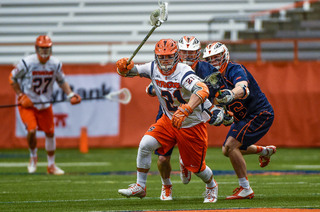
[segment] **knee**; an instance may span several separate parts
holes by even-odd
[[[160,164],[166,164],[170,163],[170,156],[159,156],[158,160]]]
[[[28,133],[29,136],[35,136],[36,134],[36,130],[29,130]]]
[[[222,152],[225,157],[229,157],[229,153],[228,149],[230,149],[226,146],[223,146],[222,148]]]
[[[54,137],[54,133],[46,133],[46,135],[45,133],[46,137],[53,138]]]

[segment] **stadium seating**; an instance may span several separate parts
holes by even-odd
[[[48,34],[55,43],[53,50],[55,55],[64,63],[105,63],[114,62],[121,57],[129,57],[151,28],[148,24],[150,12],[158,8],[156,0],[57,0],[53,1],[49,0],[1,0],[0,7],[0,64],[14,64],[23,56],[34,52],[34,40],[40,34]],[[284,29],[272,34],[257,32],[250,33],[250,25],[246,20],[234,21],[229,17],[248,17],[252,14],[266,10],[280,8],[292,4],[295,0],[273,0],[269,1],[257,0],[201,0],[197,1],[191,0],[169,0],[169,20],[154,32],[147,43],[135,58],[135,62],[144,62],[153,59],[154,42],[163,38],[179,39],[182,35],[194,35],[202,41],[232,39],[254,36],[285,36],[290,37],[291,33]],[[310,29],[314,29],[311,34],[319,37],[319,22],[306,20],[300,25],[307,30],[299,32],[299,36],[305,36],[304,33]],[[212,24],[208,23],[214,18],[222,20],[228,17],[227,21],[217,21]],[[241,57],[253,57],[241,54]],[[272,22],[271,16],[268,22]],[[267,25],[266,21],[261,25]],[[290,15],[287,20],[281,22],[289,21]],[[276,24],[281,25],[277,20]]]

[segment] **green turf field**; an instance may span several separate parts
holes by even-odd
[[[90,149],[89,154],[82,154],[77,150],[57,150],[56,161],[59,166],[67,172],[65,176],[46,176],[46,155],[43,149],[39,149],[39,166],[36,174],[31,175],[27,173],[27,164],[29,157],[27,150],[0,150],[0,211],[81,211],[140,210],[189,210],[212,209],[241,208],[300,208],[304,209],[313,208],[320,209],[320,149],[295,149],[279,148],[268,167],[260,168],[258,164],[258,156],[254,155],[246,156],[247,167],[250,172],[249,178],[251,186],[256,194],[252,200],[224,200],[226,196],[231,195],[234,188],[239,185],[228,158],[222,156],[220,148],[209,148],[206,160],[208,165],[214,170],[215,178],[219,185],[219,198],[216,204],[203,204],[203,193],[205,189],[204,183],[193,174],[191,182],[187,185],[181,184],[178,172],[178,158],[177,147],[174,151],[172,158],[172,165],[174,173],[171,178],[173,182],[173,201],[159,201],[161,183],[156,166],[156,156],[153,156],[151,173],[148,177],[147,188],[147,197],[143,199],[133,198],[128,199],[117,194],[117,189],[124,188],[136,181],[135,169],[137,148],[130,149]]]

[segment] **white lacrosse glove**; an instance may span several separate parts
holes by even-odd
[[[216,99],[218,103],[223,105],[227,105],[233,101],[234,99],[234,95],[233,91],[228,89],[224,89],[224,90],[219,91],[218,96],[217,94]]]
[[[210,116],[210,120],[207,122],[211,125],[217,126],[221,125],[224,119],[224,109],[221,107],[214,105],[213,107],[206,109],[203,110],[208,113]]]
[[[157,27],[160,21],[160,9],[156,9],[158,10],[155,10],[151,13],[150,18],[150,22],[149,22],[151,26],[156,26],[157,24]]]

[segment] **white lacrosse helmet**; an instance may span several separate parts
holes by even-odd
[[[207,45],[203,53],[203,58],[217,69],[222,73],[226,68],[230,60],[230,57],[229,52],[226,46],[223,44],[219,42],[214,42],[214,43]]]
[[[193,36],[184,36],[180,38],[178,42],[179,52],[181,62],[186,64],[192,67],[193,70],[198,62],[200,57],[201,45],[200,41],[196,38]]]

